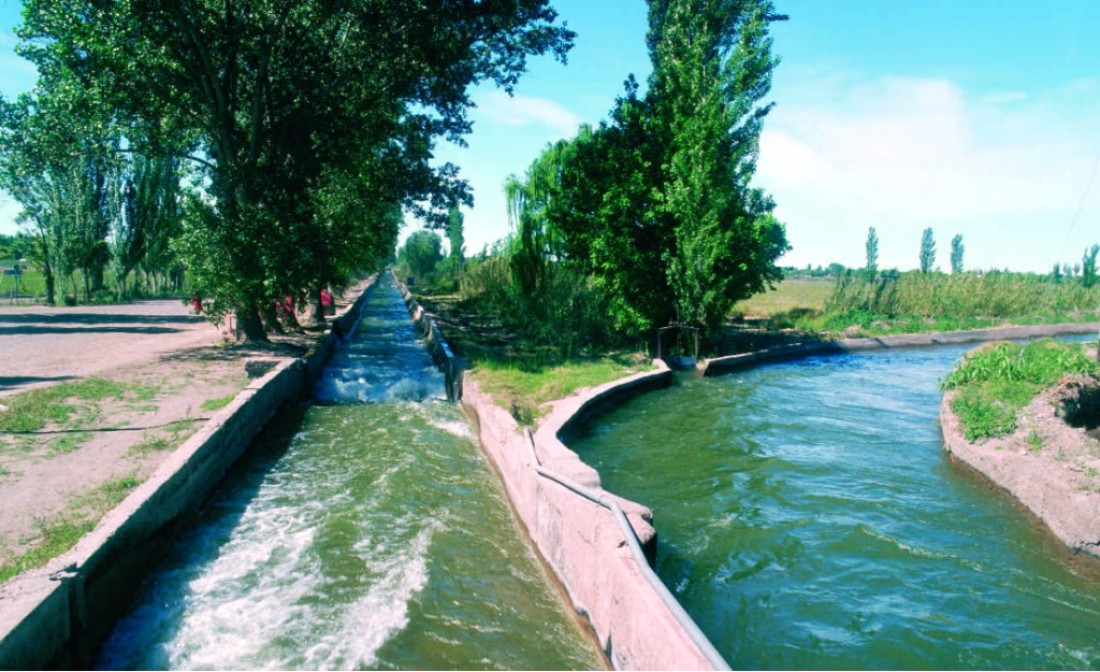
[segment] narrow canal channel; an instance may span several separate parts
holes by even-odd
[[[442,376],[434,369],[391,279],[383,277],[368,297],[358,327],[339,350],[315,390],[316,403],[286,418],[226,480],[193,526],[182,534],[169,556],[149,574],[139,600],[104,645],[97,663],[101,668],[158,669],[207,668],[264,669],[586,669],[604,666],[600,653],[565,606],[517,528],[501,488],[476,445],[459,409],[445,401]]]
[[[712,379],[682,378],[674,387],[644,395],[599,418],[565,442],[600,472],[605,489],[652,507],[659,536],[658,573],[734,669],[1100,669],[1100,585],[1073,572],[1065,558],[1054,557],[1049,540],[1022,511],[946,460],[937,419],[941,395],[936,386],[967,348],[944,348],[814,358]]]

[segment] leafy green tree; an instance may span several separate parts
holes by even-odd
[[[920,248],[920,271],[923,273],[930,273],[933,269],[936,253],[932,227],[928,227],[922,233]]]
[[[1097,256],[1100,251],[1100,245],[1094,245],[1085,249],[1082,261],[1081,269],[1081,279],[1082,285],[1086,288],[1091,288],[1097,283]]]
[[[957,234],[951,241],[951,266],[953,274],[959,274],[963,272],[964,268],[963,258],[965,249],[963,243],[963,239],[961,234]]]
[[[879,251],[878,253],[879,240],[874,227],[869,227],[866,243],[866,264],[865,268],[868,276],[873,277],[877,271]]]
[[[265,339],[262,314],[274,299],[317,285],[333,268],[322,259],[346,244],[330,234],[342,226],[318,216],[318,210],[349,212],[353,206],[335,206],[331,200],[360,190],[345,182],[364,182],[386,209],[398,204],[441,224],[447,204],[470,198],[453,165],[434,167],[429,163],[436,138],[459,140],[470,128],[468,86],[489,80],[510,90],[525,69],[527,56],[551,52],[563,60],[574,34],[554,23],[556,15],[545,0],[514,0],[507,2],[411,2],[254,0],[243,4],[206,0],[79,0],[61,5],[51,0],[26,0],[20,48],[43,75],[87,92],[104,118],[118,118],[126,125],[128,139],[148,155],[181,155],[201,167],[209,207],[192,202],[196,217],[181,233],[180,247],[215,315],[234,311],[247,339]],[[392,245],[389,216],[367,220],[382,226],[377,238]]]
[[[776,59],[771,56],[768,23],[783,18],[773,14],[771,2],[718,3],[699,0],[651,0],[647,41],[654,68],[645,97],[631,76],[608,121],[595,128],[583,126],[575,139],[552,144],[532,165],[523,179],[509,184],[509,202],[519,247],[512,258],[516,279],[527,294],[537,290],[546,261],[578,265],[606,293],[615,323],[624,331],[639,332],[675,320],[714,326],[734,304],[782,276],[775,262],[788,248],[783,226],[771,215],[775,203],[762,191],[751,187],[762,121],[771,107],[760,102],[768,91]]]
[[[398,261],[405,264],[417,278],[424,278],[433,273],[438,263],[443,260],[442,241],[439,235],[433,231],[423,229],[412,233],[398,252]]]
[[[463,228],[464,218],[457,204],[452,204],[451,208],[449,209],[446,230],[449,243],[449,258],[453,260],[455,270],[460,270],[465,257],[464,238],[464,232]]]

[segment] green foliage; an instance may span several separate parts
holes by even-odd
[[[443,260],[442,247],[442,241],[437,233],[425,230],[418,230],[410,235],[398,253],[398,262],[407,266],[414,275],[421,279],[427,279],[435,270],[438,263]]]
[[[650,1],[648,46],[654,69],[645,98],[638,95],[638,84],[630,77],[607,122],[581,128],[575,139],[550,145],[521,178],[511,179],[506,188],[515,238],[511,258],[513,280],[523,295],[541,293],[549,267],[559,263],[579,270],[606,298],[610,318],[622,333],[636,335],[674,320],[714,326],[726,317],[733,305],[782,277],[774,262],[788,249],[784,228],[771,214],[775,203],[762,191],[751,187],[761,127],[770,106],[760,103],[768,92],[775,61],[767,24],[786,17],[775,16],[770,0],[735,3],[714,3],[697,0]]]
[[[927,227],[922,233],[920,248],[920,271],[926,274],[931,272],[934,268],[936,252],[932,227]]]
[[[465,257],[465,249],[464,230],[463,226],[464,218],[457,204],[452,204],[448,214],[446,229],[449,245],[449,251],[448,258],[453,260],[453,266],[456,271],[460,271]]]
[[[961,274],[964,270],[964,265],[963,260],[965,248],[964,248],[962,235],[958,234],[951,240],[951,264],[952,274]]]
[[[1097,256],[1100,251],[1100,245],[1093,245],[1085,250],[1083,257],[1082,266],[1081,283],[1086,288],[1091,288],[1097,284]]]
[[[877,333],[890,333],[907,330],[920,331],[983,327],[1009,320],[1019,323],[1044,323],[1094,319],[1100,306],[1100,287],[1086,288],[1078,283],[1055,284],[1038,275],[996,272],[985,273],[967,272],[951,275],[932,273],[909,272],[895,275],[884,273],[873,280],[853,273],[840,276],[832,295],[826,302],[824,316],[804,327],[828,330],[841,330],[855,324],[867,330],[877,323],[891,323],[891,327],[878,329]]]
[[[866,267],[867,275],[873,277],[878,268],[878,262],[879,250],[878,252],[879,240],[875,229],[873,226],[869,228],[866,243]]]
[[[470,129],[468,87],[489,80],[510,91],[526,68],[526,57],[550,52],[563,61],[574,33],[555,25],[556,15],[545,0],[520,0],[505,3],[401,2],[379,4],[373,0],[228,3],[200,0],[182,6],[175,0],[141,2],[78,0],[63,7],[50,0],[26,0],[19,51],[35,63],[44,81],[59,90],[73,92],[100,123],[118,122],[130,144],[151,157],[185,157],[195,168],[200,191],[185,203],[186,222],[175,247],[192,270],[211,317],[234,311],[248,339],[265,338],[261,316],[277,297],[312,295],[358,268],[375,265],[392,251],[403,207],[440,225],[446,206],[470,199],[454,165],[432,166],[433,144],[441,137],[457,141]]]
[[[607,295],[592,278],[587,277],[568,264],[552,263],[545,266],[538,295],[524,294],[513,278],[514,241],[510,239],[500,244],[492,254],[471,258],[461,278],[459,295],[474,312],[496,316],[505,328],[534,345],[549,346],[562,357],[574,356],[591,349],[601,349],[619,344],[623,340],[609,314]]]
[[[220,409],[226,406],[236,398],[236,394],[231,394],[226,396],[207,400],[203,402],[200,407],[203,410],[208,411],[212,411]]]
[[[942,389],[959,391],[951,407],[959,417],[967,439],[973,441],[981,438],[1004,436],[1015,432],[1017,413],[1041,391],[1052,386],[1064,375],[1070,373],[1100,373],[1100,365],[1087,357],[1081,344],[1068,344],[1046,339],[1024,345],[1009,343],[989,344],[968,355],[941,383]]]
[[[529,361],[514,361],[478,360],[471,374],[480,388],[491,395],[497,403],[510,410],[517,421],[526,426],[532,426],[541,414],[543,404],[570,396],[580,389],[593,387],[652,368],[648,362],[626,357],[607,357],[594,360],[573,360],[542,364]]]

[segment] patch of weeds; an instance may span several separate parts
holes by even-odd
[[[1043,445],[1043,441],[1041,436],[1037,430],[1033,429],[1028,435],[1025,440],[1029,450],[1032,452],[1037,453],[1041,452]]]
[[[172,447],[172,443],[169,438],[162,436],[144,440],[131,446],[128,452],[131,455],[144,456],[150,453],[166,450]]]
[[[52,454],[59,455],[73,452],[79,448],[85,443],[92,439],[92,434],[88,432],[78,432],[63,435],[55,441],[52,441],[49,445],[49,449]]]
[[[1090,465],[1082,458],[1077,461],[1077,466],[1086,477],[1091,479],[1100,476],[1100,471]]]
[[[495,398],[499,404],[509,409],[520,424],[533,425],[540,413],[539,408],[543,403],[568,397],[581,388],[597,386],[642,371],[652,369],[652,364],[648,358],[625,355],[591,360],[574,360],[543,364],[526,361],[505,361],[489,359],[478,361],[473,370],[473,376],[483,390]]]
[[[200,407],[203,410],[208,411],[212,411],[220,409],[226,406],[236,398],[236,394],[231,394],[226,396],[207,400],[202,403]]]
[[[174,449],[189,435],[196,420],[186,418],[169,424],[152,437],[148,434],[144,435],[144,440],[131,446],[128,452],[132,455],[144,456],[154,452]]]
[[[1097,364],[1086,356],[1080,345],[1060,343],[1049,338],[1024,345],[1009,343],[997,343],[982,347],[971,353],[941,382],[941,389],[958,389],[958,394],[952,405],[952,410],[958,415],[968,441],[989,437],[1004,436],[1016,431],[1016,414],[1042,390],[1053,385],[1066,373],[1089,373],[1097,371]]]
[[[43,566],[48,562],[71,549],[80,538],[92,530],[104,513],[119,503],[143,481],[135,474],[130,474],[109,481],[74,499],[70,509],[51,521],[40,520],[35,523],[40,536],[26,552],[0,566],[0,583],[26,571]]]
[[[10,409],[0,415],[0,431],[37,431],[45,428],[48,423],[64,427],[74,415],[79,414],[78,422],[85,423],[98,415],[98,409],[93,405],[109,398],[122,400],[137,396],[140,400],[155,392],[155,388],[139,385],[127,384],[100,378],[89,378],[81,381],[61,383],[47,387],[34,389],[6,397],[4,402]]]
[[[79,539],[93,529],[94,522],[69,519],[61,519],[54,522],[38,521],[37,525],[40,536],[39,541],[25,553],[0,566],[0,583],[27,571],[40,567],[73,547]]]

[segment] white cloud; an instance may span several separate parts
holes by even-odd
[[[488,122],[517,127],[538,124],[551,128],[563,138],[575,134],[582,120],[578,115],[555,102],[544,99],[519,95],[511,96],[499,91],[490,91],[477,101],[479,116]]]
[[[1090,82],[1075,82],[1040,95],[1009,91],[974,97],[949,80],[888,78],[866,83],[841,80],[826,103],[774,110],[762,136],[757,180],[774,194],[794,249],[788,263],[862,263],[862,242],[868,226],[877,226],[882,240],[884,265],[914,266],[916,259],[914,233],[931,225],[945,241],[955,232],[964,233],[971,265],[1040,269],[1100,237],[1100,230],[1073,225],[1078,204],[1083,203],[1080,222],[1100,220],[1100,184],[1088,184],[1100,151],[1100,95]],[[883,228],[898,232],[898,250],[888,250]],[[1019,244],[1015,249],[1006,246],[1009,228]]]

